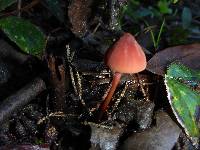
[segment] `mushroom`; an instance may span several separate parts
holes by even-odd
[[[111,86],[104,100],[100,106],[100,113],[99,118],[100,120],[102,116],[107,109],[107,108],[118,85],[120,81],[120,79],[123,73],[129,73],[127,74],[137,73],[144,70],[145,69],[147,64],[146,59],[146,57],[141,47],[130,33],[124,33],[119,39],[112,47],[108,49],[105,55],[104,61],[105,63],[112,71],[114,73],[112,83],[111,81]]]

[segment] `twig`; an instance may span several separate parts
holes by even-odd
[[[21,13],[22,11],[26,11],[38,4],[40,1],[41,0],[35,0],[33,1],[29,4],[28,4],[22,8],[20,9]],[[2,14],[0,14],[0,17],[5,16],[9,16],[17,13],[18,11],[18,10],[14,10],[14,11]]]
[[[118,1],[116,0],[112,0],[108,1],[108,7],[110,16],[108,17],[110,17],[109,24],[109,28],[112,30],[119,30],[119,25],[118,21],[119,15],[119,8],[115,5],[118,5]]]
[[[13,112],[18,110],[18,109],[22,107],[28,103],[40,93],[44,90],[46,89],[46,88],[45,84],[43,80],[39,78],[36,78],[30,83],[25,86],[14,94],[10,96],[3,101],[0,106],[0,124],[5,120],[6,120],[11,116]]]
[[[138,73],[136,74],[139,84],[140,87],[144,97],[145,97],[146,99],[147,95],[145,91],[143,83],[141,81],[139,74]]]
[[[82,97],[82,90],[81,77],[76,67],[72,68],[71,64],[73,60],[74,54],[75,53],[71,53],[69,45],[66,46],[67,52],[66,51],[67,55],[67,60],[69,65],[70,73],[71,81],[75,92],[78,96],[83,106],[87,106],[86,105]],[[77,81],[77,83],[75,82],[75,78],[73,77],[76,77]],[[74,68],[74,73],[73,71]]]
[[[17,11],[18,9],[18,17],[21,17],[21,12],[22,0],[18,0]]]

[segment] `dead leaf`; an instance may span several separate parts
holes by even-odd
[[[68,15],[70,22],[72,26],[72,28],[71,29],[74,34],[80,37],[84,36],[88,29],[87,24],[88,26],[88,19],[90,16],[91,10],[90,6],[91,7],[93,1],[91,0],[73,0],[69,7],[68,8]]]
[[[165,73],[167,67],[173,62],[179,62],[183,64],[192,69],[196,70],[200,70],[200,44],[191,44],[189,45],[183,45],[172,47],[167,48],[157,53],[148,61],[147,70],[155,74],[162,75],[162,77]]]

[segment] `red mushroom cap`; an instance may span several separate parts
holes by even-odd
[[[125,33],[111,48],[109,48],[105,55],[105,63],[113,72],[126,73],[137,73],[144,70],[145,69],[147,64],[146,59],[146,57],[142,49],[133,36],[129,33]]]

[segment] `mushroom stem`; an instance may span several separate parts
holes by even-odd
[[[118,83],[119,85],[120,79],[122,74],[117,72],[116,72],[113,77],[113,79],[111,83],[111,88],[110,88],[108,93],[100,107],[100,111],[101,111],[99,120],[100,119],[101,119],[102,116],[107,109],[108,106],[117,87]]]

